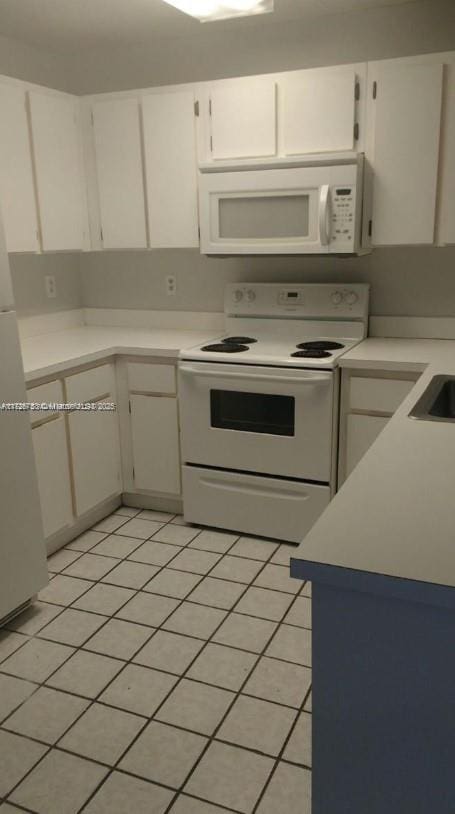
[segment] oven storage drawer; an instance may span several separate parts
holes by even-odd
[[[184,519],[188,522],[203,524],[270,538],[275,538],[297,543],[301,541],[329,503],[330,497],[330,487],[301,482],[191,466],[183,466]]]

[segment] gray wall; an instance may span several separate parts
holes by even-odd
[[[92,93],[167,84],[370,60],[455,49],[455,0],[419,0],[410,3],[333,15],[323,15],[302,21],[292,21],[281,24],[255,21],[220,32],[215,24],[200,25],[200,35],[191,37],[153,39],[146,45],[90,49],[67,58],[68,80],[75,93]]]
[[[315,282],[368,282],[371,286],[371,313],[375,315],[395,315],[446,316],[455,314],[455,247],[439,248],[419,248],[376,249],[372,254],[357,258],[278,257],[224,258],[209,258],[201,256],[197,250],[165,250],[149,252],[117,252],[91,253],[81,258],[82,294],[84,305],[93,307],[217,311],[223,308],[223,290],[226,283],[238,281]],[[165,292],[165,276],[171,273],[177,277],[177,295],[168,297]]]
[[[47,255],[10,255],[10,265],[12,277],[16,309],[21,316],[78,308],[82,306],[82,293],[79,267],[81,256],[77,254],[51,254]],[[50,274],[56,277],[57,298],[51,299],[46,297],[44,277]]]

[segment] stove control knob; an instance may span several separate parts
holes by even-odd
[[[339,305],[342,301],[343,297],[340,291],[334,291],[331,296],[331,300],[334,305]]]
[[[251,289],[246,292],[246,298],[249,303],[254,302],[256,298],[256,293],[252,290]]]
[[[352,291],[349,291],[345,293],[344,297],[344,301],[349,305],[354,305],[356,304],[358,300],[358,296],[356,292]]]
[[[233,301],[237,303],[239,303],[243,298],[243,294],[242,290],[238,289],[233,292]]]

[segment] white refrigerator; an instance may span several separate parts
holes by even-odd
[[[1,409],[3,404],[26,402],[25,382],[8,259],[2,222],[0,216],[0,625],[31,599],[48,581],[48,575],[38,487],[36,475],[29,414],[25,412],[7,411]]]

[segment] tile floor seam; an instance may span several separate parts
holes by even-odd
[[[258,799],[252,811],[252,814],[256,814],[257,811],[270,785],[278,767],[282,761],[282,757],[285,751],[295,729],[300,715],[297,715],[279,752],[275,759],[275,763]],[[302,710],[311,691],[311,684],[307,691],[303,703],[302,701],[301,710]]]

